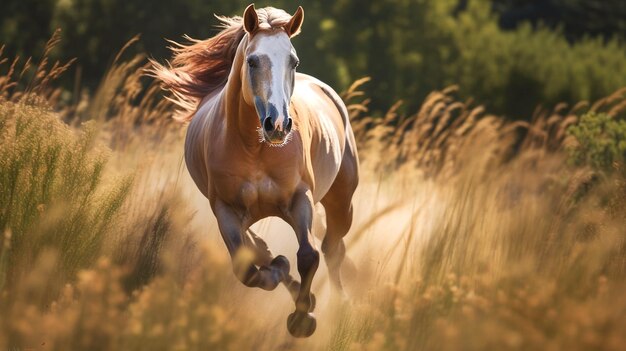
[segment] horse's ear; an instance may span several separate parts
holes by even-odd
[[[250,4],[244,11],[243,20],[244,29],[249,33],[252,34],[259,26],[259,22],[257,13],[255,9],[254,4]]]
[[[303,9],[300,5],[289,22],[285,27],[287,32],[290,37],[297,35],[300,31],[303,21],[304,17],[304,13]]]

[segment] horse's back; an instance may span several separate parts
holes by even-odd
[[[315,181],[314,199],[317,203],[327,193],[341,169],[347,168],[354,170],[353,174],[356,183],[358,176],[358,162],[354,137],[350,124],[346,106],[336,92],[326,84],[315,78],[304,74],[297,74],[292,101],[293,101],[292,112],[296,114],[297,126],[303,138],[309,138],[311,160]]]

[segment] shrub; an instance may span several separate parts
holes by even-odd
[[[92,264],[97,257],[102,243],[130,187],[131,178],[124,178],[111,185],[102,185],[102,176],[107,158],[105,151],[93,146],[97,127],[93,124],[86,124],[80,133],[74,132],[37,98],[29,98],[19,103],[0,101],[0,230],[5,233],[5,239],[0,247],[0,289],[8,279],[8,286],[23,273],[44,249],[55,249],[60,257],[59,270],[63,276],[70,277],[78,270]]]
[[[590,112],[582,116],[577,124],[572,126],[568,129],[568,133],[576,139],[576,145],[570,148],[570,158],[571,162],[577,165],[589,165],[597,169],[610,172],[616,164],[623,164],[626,160],[626,121],[621,119],[614,118],[605,113],[598,113]]]

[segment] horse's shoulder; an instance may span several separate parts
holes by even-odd
[[[302,73],[296,73],[295,86],[296,90],[300,88],[309,89],[319,92],[323,92],[326,94],[330,93],[336,95],[336,94],[332,88],[322,81],[312,76]]]
[[[334,89],[327,84],[316,78],[302,73],[297,73],[294,93],[301,104],[308,104],[312,106],[312,110],[319,110],[320,106],[319,102],[325,102],[328,109],[336,111],[337,115],[341,118],[341,123],[344,126],[349,123],[349,117],[347,109],[344,102]]]
[[[306,74],[301,73],[297,73],[296,76],[295,89],[310,89],[318,93],[319,95],[327,97],[335,102],[336,99],[340,104],[344,104],[343,103],[340,97],[334,89],[327,84],[320,80],[316,78]]]

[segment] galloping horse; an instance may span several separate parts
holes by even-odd
[[[251,5],[246,8],[243,17],[220,17],[224,30],[208,40],[193,40],[188,46],[174,43],[172,63],[164,66],[154,62],[152,72],[174,96],[170,99],[180,107],[175,118],[189,122],[185,145],[186,166],[198,188],[208,199],[219,226],[220,232],[232,259],[235,274],[246,286],[272,290],[281,282],[285,284],[294,298],[296,311],[288,316],[288,330],[295,337],[308,337],[315,331],[316,322],[312,312],[315,302],[310,290],[312,281],[319,264],[319,255],[311,232],[315,204],[321,202],[326,211],[327,229],[321,249],[325,256],[333,289],[342,294],[340,268],[346,254],[343,238],[349,230],[352,220],[352,197],[358,183],[358,159],[354,136],[350,125],[346,107],[340,98],[329,86],[310,76],[296,72],[299,61],[290,39],[299,33],[305,14],[300,6],[292,17],[282,10],[269,7],[257,10]],[[289,275],[289,261],[283,256],[272,257],[263,240],[247,229],[254,223],[269,216],[279,216],[294,229],[298,241],[297,266],[301,279],[300,284]],[[242,247],[251,247],[255,253],[254,261],[238,259]]]

